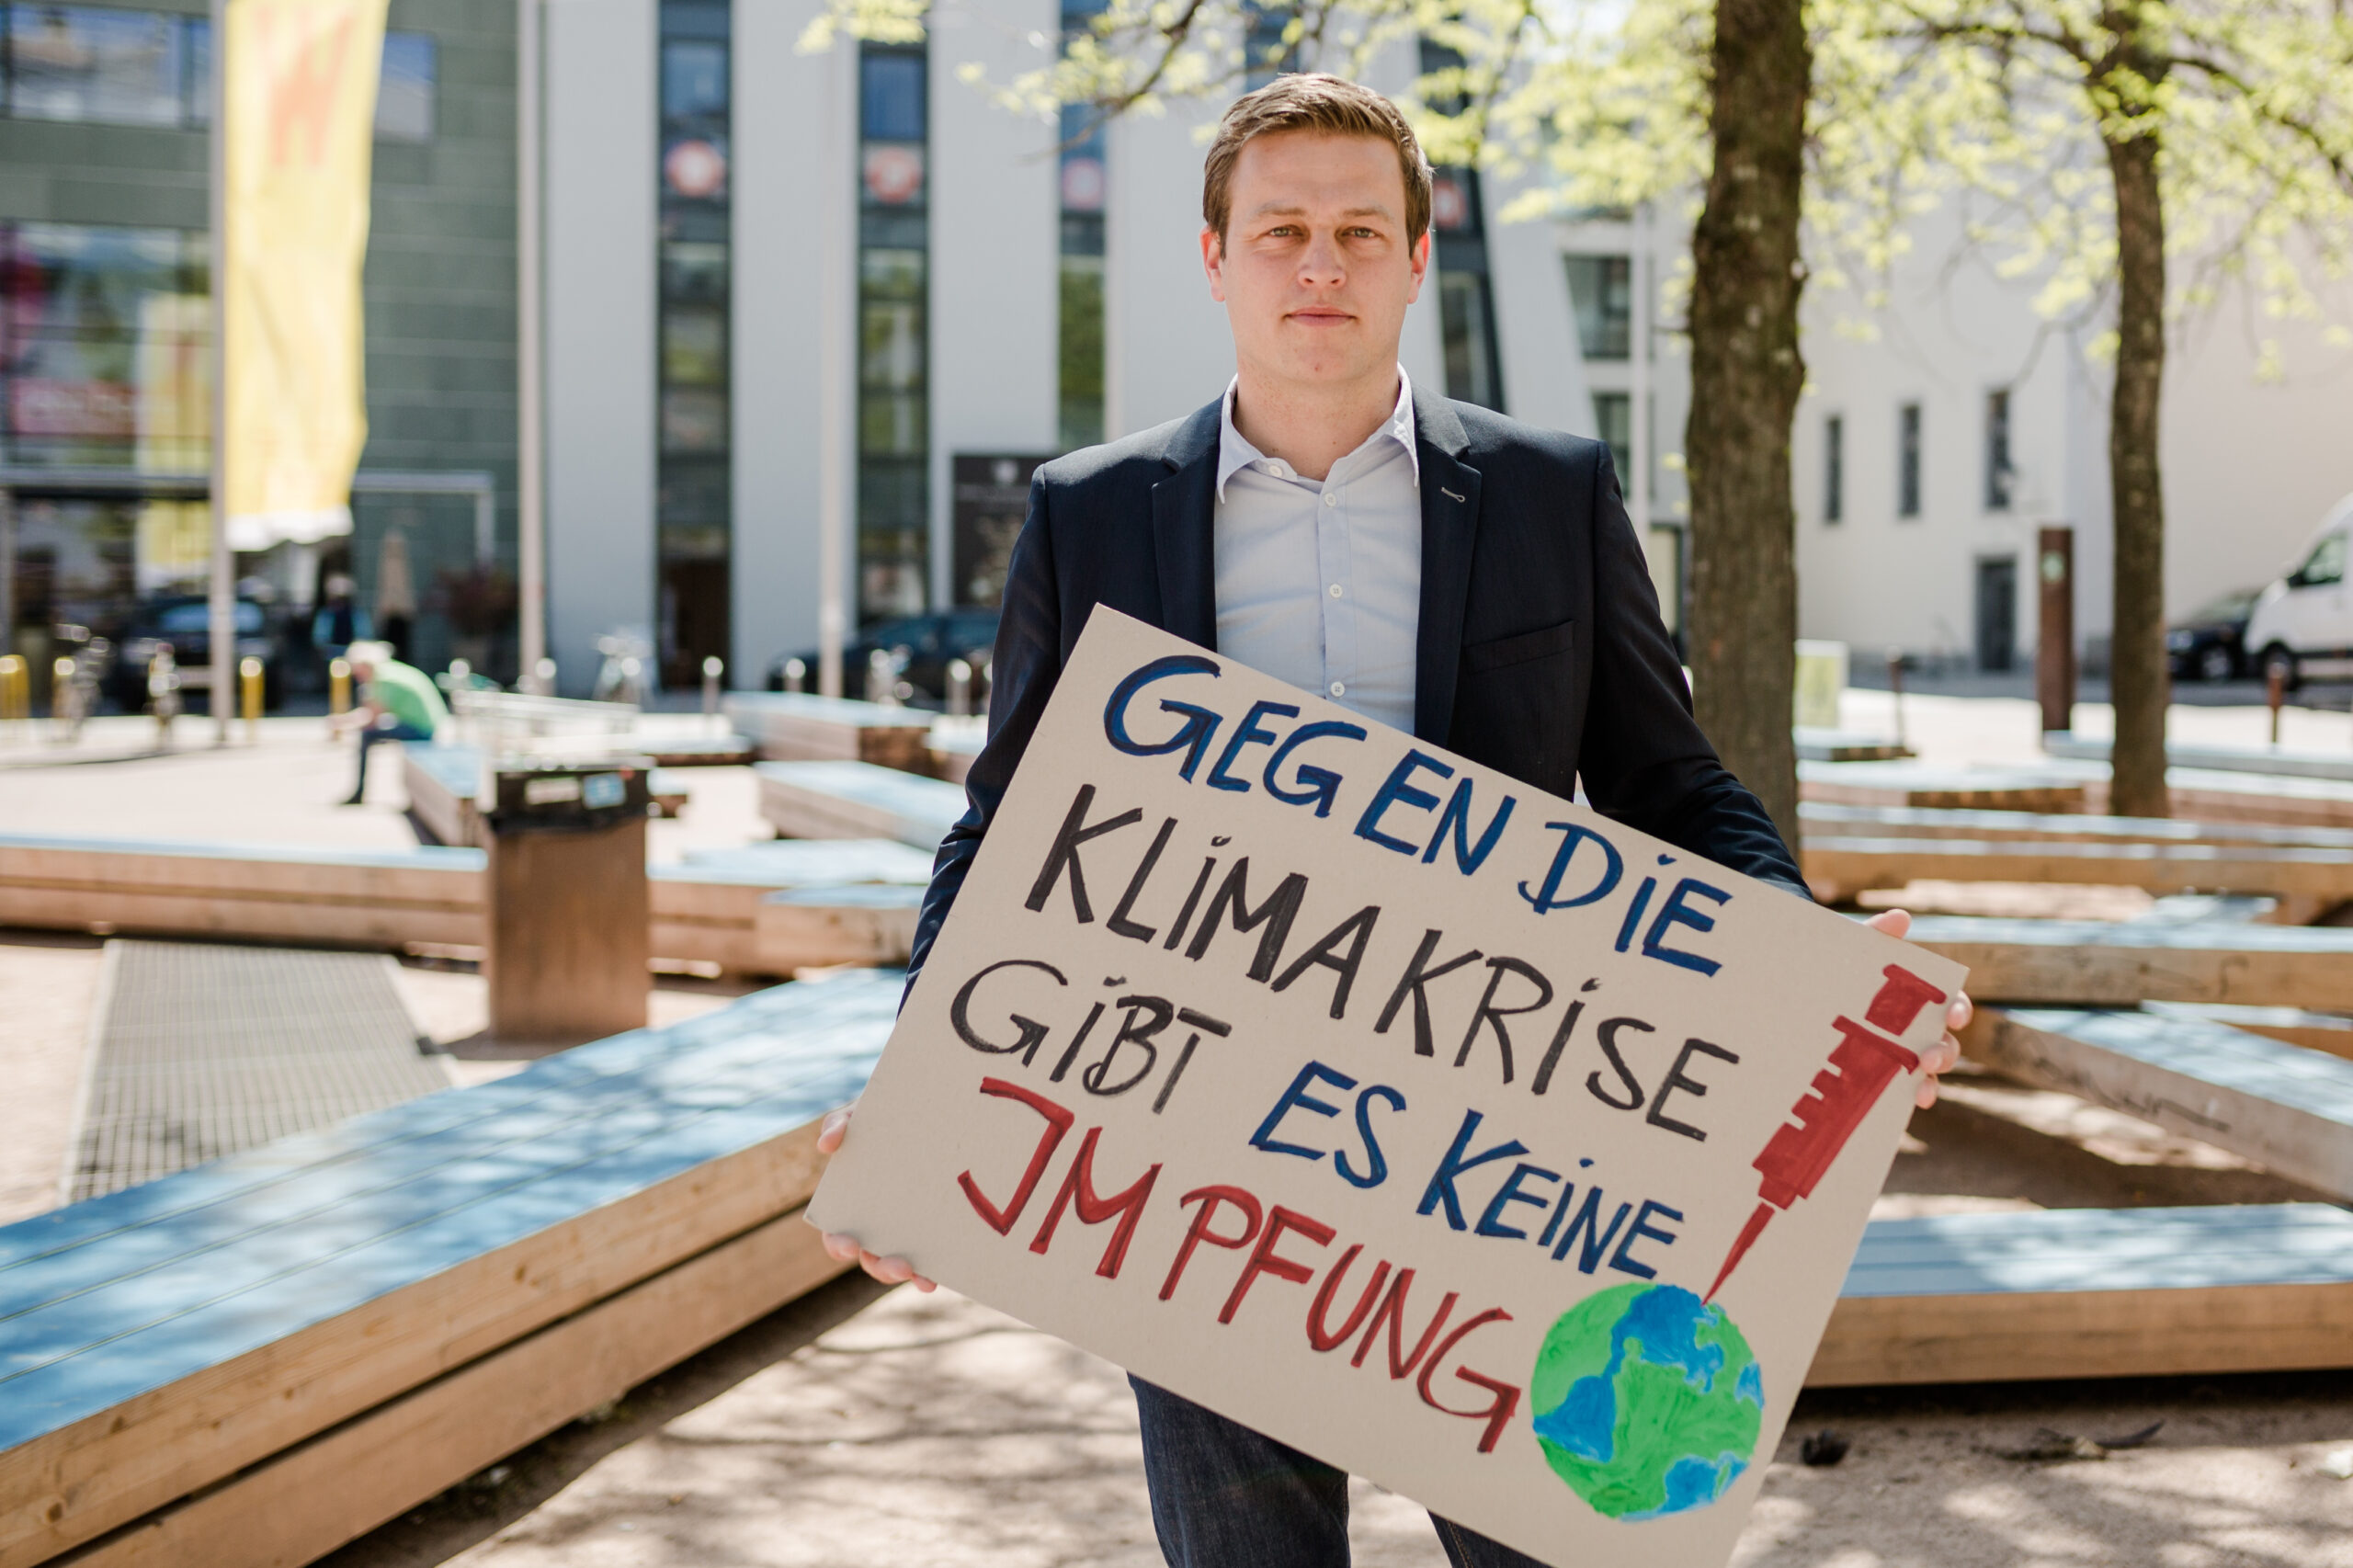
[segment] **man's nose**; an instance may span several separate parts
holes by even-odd
[[[1335,235],[1320,235],[1313,238],[1302,259],[1299,276],[1302,284],[1308,287],[1336,287],[1345,282],[1346,269]]]

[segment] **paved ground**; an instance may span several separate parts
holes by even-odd
[[[337,1568],[414,1568],[452,1561],[486,1568],[864,1565],[1149,1564],[1158,1560],[1142,1496],[1132,1407],[1115,1369],[961,1298],[893,1293],[848,1279],[776,1315],[336,1556]],[[2325,1456],[2353,1447],[2353,1375],[1825,1394],[1803,1400],[1735,1561],[1777,1568],[2353,1568],[2353,1485],[2325,1473]],[[2216,1151],[2074,1100],[1972,1074],[1913,1125],[1880,1214],[1992,1208],[2273,1201],[2312,1196]],[[0,821],[49,830],[367,846],[411,843],[389,751],[362,809],[328,805],[348,783],[348,748],[321,741],[315,721],[267,725],[263,745],[117,765],[19,767],[0,755]],[[52,1202],[99,960],[96,940],[5,931],[0,945],[0,1221]],[[2035,710],[2020,699],[1907,699],[1907,729],[1931,761],[2021,762],[2035,756]],[[474,1082],[519,1064],[475,1058],[483,1009],[481,978],[466,966],[412,960],[399,984],[421,1028],[458,1050],[452,1074]],[[654,826],[655,856],[760,836],[747,769],[694,770],[687,817]],[[1442,1560],[1418,1508],[1359,1483],[1354,1526],[1363,1564],[1432,1568]],[[2129,1432],[2162,1416],[2167,1424],[2150,1447],[2097,1463],[2035,1464],[2008,1458],[2044,1427],[2099,1437]],[[2259,742],[2261,709],[2177,709],[2181,739]],[[665,979],[650,994],[657,1023],[723,1004],[732,987]],[[2353,719],[2291,712],[2289,744],[2353,750]],[[1852,1456],[1832,1470],[1797,1465],[1794,1435],[1825,1426],[1853,1438]],[[1849,695],[1850,727],[1887,728],[1885,693]],[[2086,704],[2078,726],[2100,731],[2105,713]]]

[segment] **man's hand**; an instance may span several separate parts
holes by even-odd
[[[1933,1106],[1938,1095],[1938,1078],[1958,1062],[1961,1049],[1955,1032],[1966,1027],[1973,1015],[1973,1006],[1965,993],[1956,995],[1948,1006],[1945,1031],[1938,1044],[1924,1056],[1922,1064],[1927,1075],[1918,1091],[1915,1103],[1924,1109]],[[1867,923],[1872,928],[1895,937],[1904,938],[1913,920],[1905,910],[1892,909],[1872,916]]]
[[[881,1256],[863,1248],[855,1236],[827,1232],[822,1238],[826,1254],[839,1261],[856,1261],[875,1279],[890,1285],[912,1282],[922,1292],[936,1290],[937,1282],[915,1272],[911,1263],[902,1256]],[[854,1104],[828,1114],[821,1127],[816,1147],[819,1153],[829,1156],[841,1147],[855,1108]]]

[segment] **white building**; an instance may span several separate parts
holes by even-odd
[[[926,45],[798,51],[810,0],[570,0],[545,7],[545,342],[550,642],[569,690],[590,679],[595,637],[620,626],[653,630],[676,683],[710,652],[749,684],[778,656],[816,645],[828,516],[849,541],[837,559],[851,623],[990,600],[1033,461],[1179,416],[1218,394],[1232,372],[1230,336],[1198,260],[1200,133],[1222,104],[1120,122],[1073,146],[1081,127],[1017,119],[961,75],[972,64],[999,83],[1042,63],[1092,0],[942,0]],[[1937,246],[1923,243],[1898,285],[1893,324],[1871,346],[1828,331],[1837,302],[1817,294],[1807,307],[1813,382],[1795,437],[1804,634],[1974,654],[1981,602],[2008,575],[2017,606],[2037,523],[2076,528],[2081,633],[2106,631],[2105,395],[2077,341],[2040,333],[2022,294],[1966,268],[1938,294]],[[1652,411],[1648,540],[1671,618],[1678,600],[1687,356],[1654,306],[1683,237],[1659,233],[1640,310],[1633,227],[1621,222],[1497,223],[1474,178],[1441,171],[1436,278],[1409,316],[1402,358],[1417,384],[1472,397],[1530,422],[1609,437],[1628,470],[1638,402]],[[2353,475],[2341,438],[2353,387],[2339,358],[2293,351],[2283,388],[2254,386],[2244,340],[2220,323],[2191,334],[2168,379],[2166,428],[2175,608],[2270,573]],[[2007,509],[1984,504],[1984,417],[1993,393],[2006,392],[2013,478]],[[1898,445],[1906,406],[1916,410],[1916,517],[1899,506]],[[1841,430],[1838,519],[1827,520],[1825,430]],[[1405,89],[1419,63],[1401,47],[1375,85]],[[2006,642],[2030,649],[2031,615],[2014,612]]]

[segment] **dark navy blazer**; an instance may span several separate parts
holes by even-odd
[[[1803,889],[1800,869],[1759,801],[1724,767],[1692,716],[1688,690],[1605,446],[1418,392],[1415,403],[1423,533],[1414,733],[1536,788],[1566,799],[1581,776],[1591,804],[1614,820],[1749,874]],[[909,980],[924,960],[1094,605],[1104,604],[1214,650],[1213,518],[1222,403],[1213,402],[1186,418],[1045,464],[1033,478],[1025,524],[1012,554],[993,664],[988,739],[968,775],[969,809],[943,840],[915,937]]]

